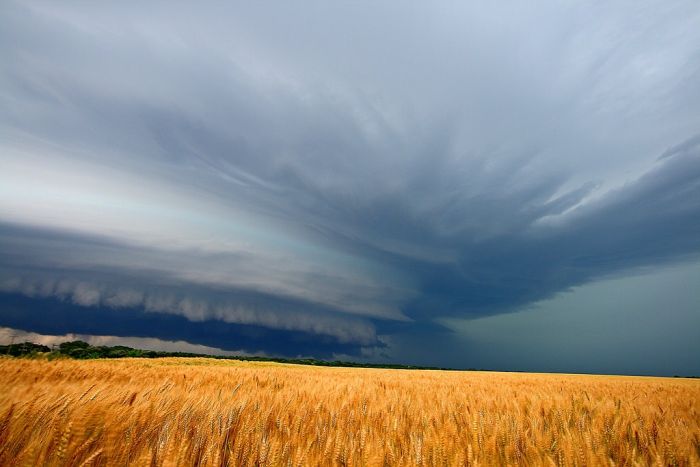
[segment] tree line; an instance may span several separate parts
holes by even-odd
[[[451,368],[447,368],[393,364],[373,364],[334,360],[323,360],[307,358],[286,358],[247,356],[223,356],[182,352],[170,352],[139,349],[126,346],[93,346],[86,342],[78,340],[62,343],[52,349],[45,345],[28,342],[6,345],[0,345],[0,355],[4,355],[16,357],[34,357],[86,359],[111,358],[153,358],[176,357],[200,357],[216,359],[254,361],[267,361],[283,363],[319,366],[405,369],[442,370],[455,370]]]

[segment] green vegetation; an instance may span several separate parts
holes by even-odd
[[[35,355],[39,353],[43,353],[50,352],[49,346],[41,345],[28,342],[23,343],[8,345],[0,345],[0,355],[22,356],[29,355]]]
[[[169,352],[137,349],[125,346],[92,346],[83,340],[60,343],[57,349],[51,350],[49,347],[28,342],[6,345],[0,345],[0,355],[8,355],[18,357],[34,357],[45,356],[50,359],[59,357],[79,359],[120,358],[152,358],[175,357],[203,357],[215,359],[229,359],[249,361],[269,361],[283,363],[319,366],[350,367],[405,369],[452,370],[448,368],[443,368],[390,364],[372,364],[342,361],[329,361],[313,359],[290,359],[267,357],[229,356],[220,356],[180,352]]]

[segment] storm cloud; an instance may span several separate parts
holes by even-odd
[[[700,261],[700,9],[694,1],[570,5],[408,5],[311,2],[305,5],[211,5],[205,9],[174,1],[145,9],[133,4],[92,5],[6,2],[0,7],[0,240],[0,290],[3,302],[0,325],[47,334],[73,333],[180,340],[223,349],[290,355],[342,355],[402,360],[402,349],[390,343],[409,340],[430,351],[432,342],[461,337],[444,322],[516,314],[582,285]],[[460,366],[455,349],[432,353],[426,360]],[[102,316],[108,325],[76,329],[87,312]],[[228,337],[206,337],[218,325],[231,332]],[[50,310],[62,310],[60,323]]]

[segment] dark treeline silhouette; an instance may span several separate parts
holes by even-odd
[[[307,358],[303,359],[245,356],[221,356],[181,352],[169,352],[138,349],[125,346],[93,346],[83,341],[63,342],[53,350],[46,346],[28,342],[6,345],[0,345],[0,355],[8,355],[18,357],[33,357],[46,356],[50,359],[64,357],[77,359],[122,358],[128,357],[133,358],[193,357],[202,357],[216,359],[224,359],[252,361],[269,361],[273,362],[319,366],[377,368],[406,369],[441,370],[456,370],[452,368],[446,368],[392,364],[373,364],[342,361],[337,360],[333,361],[320,360]],[[467,369],[473,371],[477,369]]]

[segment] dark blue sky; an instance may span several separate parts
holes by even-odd
[[[145,8],[137,3],[101,4],[8,1],[0,5],[0,329],[0,340],[13,334],[105,336],[167,348],[199,345],[223,351],[503,369],[700,375],[700,107],[700,4],[691,0],[537,5],[345,3],[191,5],[169,1]]]

